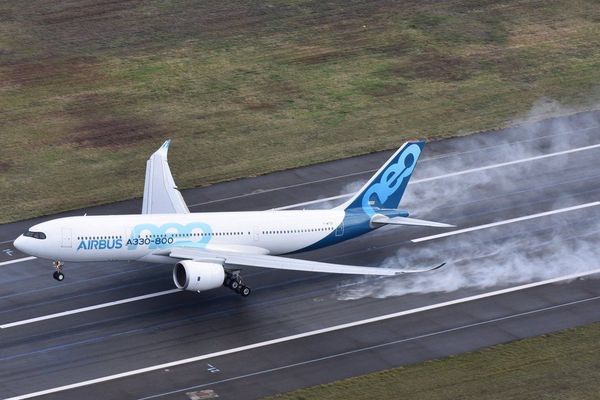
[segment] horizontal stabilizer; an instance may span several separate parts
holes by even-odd
[[[167,154],[170,143],[168,139],[147,161],[143,201],[142,214],[180,214],[189,213],[189,210],[173,179],[167,160]]]
[[[391,218],[381,214],[377,214],[372,217],[371,222],[372,224],[385,225],[389,224],[394,225],[422,226],[444,228],[451,228],[456,226],[453,225],[431,221],[405,217],[395,217]]]

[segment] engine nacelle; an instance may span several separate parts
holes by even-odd
[[[185,260],[176,264],[173,270],[173,279],[176,286],[180,289],[199,292],[217,288],[223,285],[225,274],[224,268],[221,264],[204,262],[200,262]]]

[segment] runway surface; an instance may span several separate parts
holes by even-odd
[[[421,228],[384,228],[360,238],[298,257],[356,265],[417,267],[448,260],[446,268],[420,276],[377,279],[245,268],[244,277],[255,293],[245,299],[224,288],[199,294],[172,291],[171,265],[136,263],[111,263],[67,264],[65,282],[54,282],[49,261],[28,258],[11,247],[12,240],[31,225],[56,216],[0,226],[0,398],[43,396],[59,399],[104,398],[146,398],[179,399],[216,395],[220,398],[251,399],[360,374],[454,354],[600,320],[600,266],[597,247],[600,229],[600,113],[591,112],[500,131],[428,143],[401,204],[415,217],[456,224],[451,232]],[[391,153],[384,152],[185,191],[184,196],[192,211],[264,210],[296,204],[308,208],[334,205],[383,163]],[[140,199],[66,213],[62,215],[138,213],[141,208]],[[553,279],[570,274],[572,279]]]

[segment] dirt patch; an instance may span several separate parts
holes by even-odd
[[[69,85],[97,80],[101,78],[98,69],[97,59],[94,57],[77,57],[66,59],[47,58],[38,61],[30,62],[26,61],[22,63],[9,65],[4,68],[7,81],[13,84],[28,86],[33,86],[43,84],[58,84],[68,82]]]
[[[467,79],[471,76],[473,67],[470,60],[460,57],[435,53],[426,53],[411,58],[406,62],[401,65],[395,66],[389,69],[389,72],[407,78],[428,79],[446,81],[459,81]]]
[[[335,61],[346,58],[355,54],[355,51],[348,49],[332,48],[316,46],[291,46],[275,55],[278,62],[290,64],[294,64],[315,65]]]
[[[151,121],[130,116],[124,116],[114,110],[124,109],[125,104],[115,104],[110,98],[92,93],[76,96],[64,109],[65,114],[79,122],[68,137],[69,141],[81,146],[101,148],[102,147],[120,147],[140,144],[139,142],[165,136],[166,131]]]
[[[195,116],[195,119],[200,120],[208,120],[214,118],[223,118],[223,119],[228,117],[232,114],[230,110],[221,110],[223,111],[208,112],[199,114]]]
[[[265,81],[258,85],[252,95],[241,97],[231,98],[232,103],[238,104],[245,109],[252,111],[274,111],[284,107],[302,96],[301,92],[299,88],[286,81],[265,79]]]
[[[384,97],[388,96],[395,95],[407,92],[407,84],[395,82],[389,83],[383,83],[369,87],[363,88],[362,92],[368,95],[375,97]]]
[[[163,137],[167,134],[155,126],[145,121],[138,120],[131,118],[123,118],[105,117],[107,118],[91,121],[83,124],[77,129],[77,133],[73,136],[72,141],[77,144],[88,147],[120,147],[140,144],[138,142]]]
[[[4,161],[0,160],[0,172],[7,172],[12,166],[12,164],[6,161]]]
[[[40,16],[39,21],[45,24],[53,24],[92,19],[106,18],[108,17],[117,18],[119,13],[143,2],[139,0],[112,0],[110,1],[99,1],[91,4],[79,5],[67,5],[61,9],[51,11]]]
[[[261,102],[247,101],[249,102],[245,102],[245,105],[248,110],[257,111],[270,111],[274,110],[278,108],[278,106],[276,103],[268,102]]]

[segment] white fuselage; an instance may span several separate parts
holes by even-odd
[[[140,260],[154,262],[169,262],[168,253],[173,245],[252,253],[264,253],[276,255],[299,251],[317,243],[329,235],[343,235],[343,223],[345,212],[339,209],[327,210],[196,213],[184,214],[157,214],[69,217],[57,219],[36,225],[30,230],[44,233],[45,239],[22,236],[18,238],[18,246],[28,253],[41,258],[68,261]]]

